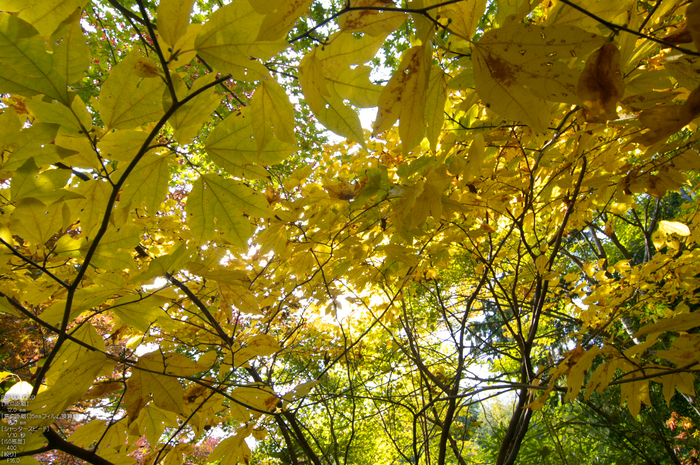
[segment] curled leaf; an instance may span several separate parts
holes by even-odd
[[[688,226],[680,222],[662,220],[659,224],[659,229],[666,234],[676,234],[680,236],[690,236],[690,231]]]
[[[577,92],[585,107],[584,116],[588,122],[602,122],[612,119],[617,119],[616,107],[624,92],[624,84],[620,67],[621,53],[615,44],[608,42],[592,54],[587,61],[578,83]]]

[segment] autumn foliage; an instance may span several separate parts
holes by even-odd
[[[700,209],[696,120],[700,113],[700,2],[695,1],[499,0],[199,1],[189,0],[0,0],[0,307],[3,407],[0,448],[7,463],[179,464],[192,463],[497,463],[610,463],[617,448],[600,438],[593,455],[560,438],[582,425],[615,431],[649,424],[649,442],[629,449],[649,463],[693,463],[699,417],[695,399],[700,359]],[[488,424],[489,399],[500,396],[513,404],[497,423]],[[637,444],[631,432],[620,444]]]

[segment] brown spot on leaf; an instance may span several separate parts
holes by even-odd
[[[493,77],[500,83],[506,86],[512,86],[517,82],[515,68],[510,64],[504,60],[494,55],[488,54],[485,59]]]

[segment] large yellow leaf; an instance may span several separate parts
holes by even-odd
[[[250,188],[232,180],[209,174],[200,177],[194,184],[186,205],[187,223],[197,243],[202,244],[213,238],[216,231],[225,240],[241,248],[247,248],[247,241],[252,233],[250,220],[243,216],[244,212],[250,215],[260,217],[269,217],[273,214],[267,207],[267,202],[263,196],[257,193]]]
[[[252,120],[246,108],[239,114],[231,114],[212,131],[206,141],[205,147],[213,162],[227,170],[231,174],[235,174],[236,167],[241,165],[258,163],[262,165],[273,165],[281,162],[287,157],[297,151],[297,146],[273,139],[260,152],[253,136]]]
[[[191,376],[206,370],[209,366],[203,366],[192,360],[184,355],[173,352],[164,353],[160,351],[154,351],[141,356],[139,360],[140,366],[149,370],[177,376]]]
[[[221,102],[221,97],[214,93],[214,89],[212,88],[200,93],[177,110],[173,116],[169,121],[174,130],[174,137],[181,144],[187,144],[191,142],[193,138],[197,136],[203,124],[210,119],[212,115]],[[188,95],[192,94],[206,85],[211,83],[215,78],[215,74],[207,74],[194,82],[189,90]]]
[[[7,93],[16,93],[21,95],[30,96],[41,93],[69,105],[68,94],[65,86],[66,76],[61,76],[60,71],[55,70],[53,56],[47,52],[45,42],[33,26],[19,18],[8,13],[0,13],[0,68],[0,92]]]
[[[447,100],[447,76],[441,68],[433,67],[431,73],[427,92],[425,110],[425,118],[427,125],[427,137],[430,143],[431,148],[435,153],[437,150],[437,142],[444,122],[445,108],[445,104]]]
[[[652,333],[655,333],[669,331],[687,331],[693,328],[700,326],[700,313],[696,312],[697,313],[690,313],[677,315],[672,318],[661,319],[654,323],[645,325],[638,331],[634,334],[635,338]]]
[[[276,0],[265,2],[261,2],[257,0],[249,0],[253,8],[256,9],[263,5],[268,11],[262,23],[257,37],[257,41],[273,41],[283,39],[286,34],[293,26],[297,21],[299,17],[306,13],[313,0]]]
[[[423,45],[410,48],[404,53],[399,67],[380,94],[378,114],[373,126],[373,133],[375,137],[393,126],[397,119],[400,119],[399,132],[402,142],[402,150],[406,153],[418,144],[426,132],[425,110],[431,65],[430,55],[432,51],[429,46]]]
[[[601,25],[599,21],[585,13],[585,11],[604,20],[625,26],[629,20],[628,14],[636,5],[636,0],[619,0],[614,2],[606,0],[578,0],[576,3],[583,11],[574,8],[562,2],[558,2],[549,13],[546,22],[547,25],[574,25],[577,27],[582,27],[592,32],[598,32]]]
[[[676,390],[694,397],[695,395],[694,382],[695,376],[691,373],[675,373],[661,377],[661,381],[663,384],[663,395],[667,402],[667,406],[670,405],[670,400],[675,395]]]
[[[439,10],[441,22],[447,20],[448,22],[446,27],[454,34],[466,40],[471,40],[475,34],[477,26],[486,8],[487,0],[472,0],[472,1],[452,3],[443,7]]]
[[[485,104],[498,114],[507,118],[522,121],[538,132],[545,132],[549,118],[549,109],[544,99],[577,104],[576,89],[577,75],[565,64],[570,58],[586,54],[604,43],[603,38],[572,26],[568,27],[556,26],[548,27],[520,24],[514,24],[507,27],[488,31],[475,45],[472,57],[477,92]]]
[[[264,60],[270,58],[288,46],[287,42],[283,39],[272,41],[257,41],[256,38],[266,16],[256,13],[248,1],[229,3],[215,11],[201,29],[194,44],[200,56],[216,69],[232,74],[233,79],[251,81],[260,79],[268,74],[267,69],[258,60],[251,60],[251,57]]]
[[[75,187],[75,191],[83,196],[83,198],[70,203],[72,208],[77,214],[80,221],[81,235],[84,237],[92,237],[93,230],[100,225],[103,219],[108,200],[112,190],[110,185],[105,182],[94,181],[82,183]]]
[[[122,322],[139,331],[148,331],[148,329],[157,319],[159,315],[164,313],[159,306],[164,303],[158,299],[150,298],[142,300],[138,296],[130,295],[116,300],[110,309]]]
[[[323,72],[322,64],[314,51],[304,57],[299,68],[299,82],[302,88],[307,103],[322,124],[327,128],[337,134],[355,141],[363,145],[365,144],[363,132],[359,117],[355,111],[343,103],[342,99],[336,92],[334,88],[330,88]]]
[[[31,99],[26,100],[27,105],[34,113],[40,121],[47,123],[60,124],[60,133],[74,136],[78,136],[84,134],[92,128],[91,116],[87,110],[85,105],[81,98],[75,94],[69,94],[72,101],[71,105],[67,106],[58,102],[45,102],[41,96],[36,96]]]
[[[51,38],[51,43],[54,44],[52,57],[53,61],[53,69],[60,78],[61,85],[70,85],[81,79],[85,76],[85,72],[89,67],[91,55],[85,38],[83,34],[80,18],[80,14],[74,14],[66,23],[62,23]]]
[[[676,234],[680,236],[690,236],[690,230],[686,224],[679,222],[663,220],[659,222],[659,230],[667,234]]]
[[[90,350],[79,357],[67,367],[62,370],[58,381],[50,388],[39,393],[29,404],[28,409],[39,418],[37,426],[47,425],[53,422],[55,418],[79,400],[92,384],[95,378],[107,362],[106,354]]]
[[[249,463],[251,452],[245,440],[252,430],[252,426],[248,426],[238,429],[234,435],[220,442],[208,458],[209,461],[216,462],[220,460],[220,465],[237,465],[240,463]]]
[[[338,32],[329,37],[325,46],[320,50],[316,49],[311,53],[316,53],[318,58],[322,63],[324,76],[335,77],[354,65],[359,64],[363,64],[374,58],[377,52],[384,42],[385,34],[377,36],[364,35],[360,37],[353,34]]]
[[[281,347],[275,338],[265,334],[260,334],[252,337],[247,341],[245,347],[234,353],[234,365],[237,367],[244,365],[252,358],[272,355],[280,351]]]
[[[385,34],[392,32],[399,28],[407,18],[406,14],[400,11],[391,11],[391,9],[397,9],[396,5],[390,0],[349,0],[348,5],[352,8],[358,8],[343,15],[339,18],[338,24],[343,31],[361,33],[365,33],[373,36]],[[388,10],[381,10],[382,6],[390,9]],[[364,7],[369,9],[361,9]]]
[[[274,137],[283,142],[295,144],[296,140],[294,124],[294,109],[285,91],[280,84],[271,78],[267,78],[262,80],[254,92],[250,103],[253,134],[260,153]]]
[[[632,416],[636,418],[639,413],[641,407],[641,403],[651,406],[652,405],[649,393],[649,380],[644,380],[634,381],[621,384],[621,404],[627,401],[627,406]]]
[[[159,37],[161,39],[173,49],[178,41],[185,33],[188,27],[190,17],[195,0],[161,0],[156,13]]]
[[[3,10],[10,11],[19,11],[19,18],[33,25],[43,36],[47,36],[51,34],[58,28],[60,24],[85,6],[88,0],[29,0],[25,2],[8,2],[14,3],[18,6],[22,4],[20,8],[5,8],[4,5],[0,5]]]
[[[168,193],[168,183],[170,179],[170,169],[167,156],[147,155],[140,162],[136,170],[128,177],[123,190],[120,196],[120,203],[130,204],[130,208],[134,208],[145,206],[150,214],[155,217],[159,211],[160,206]]]
[[[163,114],[162,98],[165,86],[160,78],[143,78],[138,76],[134,69],[141,55],[138,50],[134,49],[116,66],[111,71],[102,88],[98,103],[101,118],[108,128],[129,129],[159,119]]]
[[[19,236],[24,240],[35,245],[42,245],[62,227],[62,207],[66,204],[56,203],[47,206],[38,200],[31,198],[27,198],[18,202],[10,218],[10,228],[13,234]]]

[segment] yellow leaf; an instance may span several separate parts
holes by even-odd
[[[11,219],[10,228],[13,234],[19,236],[24,240],[36,245],[42,245],[60,229],[62,225],[62,220],[61,211],[63,204],[57,203],[47,206],[38,200],[31,198],[27,198],[19,201],[13,212]]]
[[[31,24],[38,30],[41,35],[47,36],[54,32],[64,20],[68,19],[72,15],[78,10],[82,9],[88,0],[31,0],[25,3],[25,8],[20,12],[19,17]]]
[[[537,132],[545,132],[549,118],[549,110],[544,100],[572,103],[579,103],[576,93],[577,73],[567,67],[570,58],[586,54],[604,43],[604,38],[573,26],[553,26],[547,27],[524,24],[511,24],[506,27],[487,31],[475,45],[472,57],[477,92],[486,105],[501,116],[525,122]]]
[[[151,59],[147,57],[140,57],[135,61],[133,70],[135,75],[139,77],[146,78],[154,78],[159,76],[159,70],[155,62]]]
[[[700,326],[700,312],[696,312],[677,315],[671,318],[665,319],[661,319],[654,323],[645,325],[638,331],[634,334],[635,338],[652,333],[671,331],[687,331],[693,328]]]
[[[680,236],[690,236],[690,230],[686,224],[679,222],[673,221],[661,220],[659,223],[659,230],[668,235],[672,234],[676,234]]]
[[[141,356],[139,360],[139,365],[152,371],[169,374],[177,376],[192,376],[205,370],[209,367],[200,364],[181,354],[173,352],[164,353],[160,351],[154,351]]]
[[[299,68],[299,82],[303,90],[305,99],[321,124],[337,134],[365,145],[362,127],[357,113],[343,103],[342,98],[336,93],[335,89],[329,87],[323,72],[322,64],[314,51],[303,58]]]
[[[472,56],[474,63],[474,74],[477,92],[486,106],[504,117],[523,122],[537,132],[545,132],[549,118],[549,112],[546,104],[543,100],[536,97],[528,90],[523,87],[518,81],[517,69],[498,57],[483,49],[477,43]]]
[[[140,411],[136,422],[140,434],[145,436],[153,449],[158,443],[160,438],[166,427],[178,427],[177,415],[171,411],[163,410],[150,404]]]
[[[235,2],[224,6],[215,11],[201,29],[195,41],[195,47],[200,56],[216,69],[230,73],[235,80],[250,81],[258,80],[269,74],[266,68],[257,59],[267,60],[288,46],[287,42],[282,39],[271,41],[261,41],[255,40],[266,17],[255,12],[249,2]],[[251,57],[257,58],[251,61]]]
[[[271,78],[262,80],[254,92],[250,102],[253,133],[260,153],[274,137],[283,142],[295,144],[296,140],[294,128],[294,109],[281,85]]]
[[[55,417],[61,414],[79,400],[92,384],[94,379],[107,362],[106,356],[102,353],[94,351],[86,351],[71,364],[61,370],[59,378],[52,387],[39,393],[34,399],[29,402],[28,409],[39,418],[37,426],[47,425],[53,422]]]
[[[148,155],[141,160],[138,166],[138,169],[129,176],[120,195],[120,202],[130,206],[131,209],[145,206],[150,215],[155,216],[160,210],[160,206],[168,193],[168,184],[170,177],[169,157],[153,155]]]
[[[264,18],[257,37],[256,41],[272,41],[282,39],[297,21],[299,17],[305,14],[313,0],[273,0],[266,5],[266,8],[275,10],[270,12]],[[249,0],[253,8],[262,3],[257,0]]]
[[[225,439],[220,443],[217,446],[208,458],[209,461],[216,462],[220,460],[221,465],[237,465],[240,463],[248,463],[251,456],[251,452],[245,440],[252,430],[252,426],[247,426],[238,429],[233,436]]]
[[[205,143],[205,147],[213,162],[225,169],[231,174],[237,174],[237,170],[248,164],[274,165],[281,162],[299,149],[295,145],[272,139],[262,151],[258,151],[258,147],[253,135],[252,122],[248,110],[244,109],[240,114],[231,114],[212,131]],[[266,172],[263,178],[267,176]]]
[[[430,143],[431,148],[435,153],[437,150],[437,142],[444,122],[445,108],[445,104],[447,100],[447,75],[439,67],[433,67],[430,77],[426,99],[425,114],[425,119],[427,123],[427,137]]]
[[[75,191],[84,197],[73,202],[73,209],[78,212],[78,218],[80,219],[81,235],[85,238],[92,237],[93,230],[100,225],[103,219],[106,206],[112,190],[108,183],[95,181],[91,182],[82,183],[76,187]]]
[[[313,380],[311,381],[305,382],[298,385],[291,391],[284,396],[284,400],[289,401],[307,396],[314,387],[321,382],[318,380]]]
[[[260,334],[252,337],[247,341],[245,347],[234,353],[234,367],[242,366],[254,357],[262,357],[274,354],[280,351],[281,347],[275,338],[265,334]]]
[[[578,27],[582,27],[593,32],[598,32],[600,24],[597,20],[587,15],[584,11],[603,19],[618,24],[625,24],[629,20],[627,15],[636,4],[635,0],[620,0],[615,2],[611,2],[606,0],[584,0],[576,3],[583,11],[574,8],[562,2],[558,2],[555,6],[549,13],[546,24],[551,25],[555,24],[563,26],[570,25],[574,25]]]
[[[446,26],[451,32],[465,40],[471,40],[476,32],[477,26],[486,8],[487,0],[476,0],[472,2],[459,2],[444,6],[439,11],[441,22],[448,21]]]
[[[164,57],[170,64],[171,69],[181,67],[189,63],[192,59],[196,57],[197,53],[195,49],[195,41],[202,27],[202,24],[189,24],[184,33],[173,46],[168,46],[159,36],[159,40],[161,48],[164,52]]]
[[[69,104],[67,90],[65,86],[66,76],[61,74],[61,70],[54,70],[53,56],[47,52],[45,42],[33,26],[21,19],[8,13],[0,13],[0,69],[0,92],[7,93],[15,93],[26,96],[42,93],[65,104]]]
[[[675,393],[676,389],[681,392],[689,395],[693,397],[695,396],[694,381],[694,374],[681,372],[679,373],[675,373],[661,377],[661,381],[663,384],[663,394],[668,406],[670,406],[670,401]]]
[[[342,31],[361,33],[365,33],[373,36],[390,33],[398,29],[407,18],[406,14],[400,11],[382,10],[378,8],[386,7],[390,9],[398,7],[390,0],[349,0],[348,5],[352,8],[357,8],[357,10],[352,10],[343,15],[339,19],[338,24]],[[372,9],[361,9],[365,7],[374,8]]]
[[[402,149],[405,154],[419,143],[425,133],[425,110],[431,65],[430,56],[432,51],[430,47],[424,45],[410,48],[404,53],[399,67],[383,90],[380,96],[377,118],[373,125],[373,136],[376,137],[381,133],[392,127],[396,120],[400,118],[399,132],[402,142]]]
[[[67,439],[73,444],[80,447],[87,448],[100,439],[104,433],[104,430],[107,422],[104,420],[95,419],[78,427]]]
[[[213,87],[205,91],[200,93],[177,110],[173,116],[169,121],[175,131],[174,136],[177,141],[182,144],[188,144],[197,136],[202,126],[209,119],[221,102],[221,97],[215,93]],[[194,81],[187,94],[191,94],[206,85],[212,82],[215,78],[215,74],[208,74]]]
[[[382,89],[382,87],[371,82],[370,79],[371,67],[364,65],[359,65],[352,68],[348,68],[340,72],[336,75],[326,77],[326,81],[330,83],[337,94],[340,98],[349,100],[352,105],[360,108],[364,108],[377,106]]]
[[[190,17],[195,0],[161,0],[158,6],[156,15],[159,37],[162,40],[173,49],[179,40],[185,33],[188,27]]]
[[[226,240],[235,245],[242,248],[247,247],[247,241],[252,233],[250,221],[243,216],[244,212],[250,215],[262,217],[268,217],[273,216],[264,197],[248,187],[231,180],[222,178],[216,175],[203,175],[195,182],[189,195],[186,207],[187,223],[196,241],[201,244],[211,239],[216,231]]]
[[[146,123],[154,121],[161,117],[163,113],[162,98],[165,84],[159,79],[140,78],[135,72],[135,66],[141,55],[137,49],[133,49],[120,63],[113,68],[103,85],[98,104],[101,117],[107,127],[112,128],[130,129]]]
[[[92,124],[91,117],[87,110],[83,101],[75,94],[70,94],[72,102],[70,107],[58,102],[49,103],[44,101],[41,97],[35,97],[26,101],[28,106],[40,120],[46,123],[61,124],[60,133],[76,136],[86,133],[92,128]]]
[[[634,381],[621,384],[621,404],[627,401],[627,405],[630,412],[633,417],[636,418],[640,410],[642,402],[650,406],[652,405],[649,393],[649,380],[641,380],[639,381]]]

